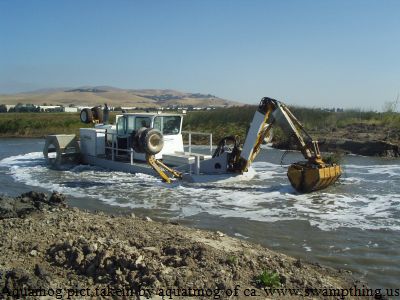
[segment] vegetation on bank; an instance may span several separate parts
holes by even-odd
[[[0,136],[7,137],[43,137],[50,134],[79,134],[79,128],[86,127],[92,127],[92,124],[85,124],[80,121],[79,113],[2,113],[0,116]],[[115,114],[110,114],[110,121],[114,122],[115,118]]]
[[[80,127],[85,127],[86,124],[80,122],[78,114],[60,113],[2,113],[0,116],[0,135],[6,137],[42,137],[51,134],[55,134],[78,133]]]
[[[357,130],[368,132],[387,133],[389,140],[398,141],[399,134],[392,134],[400,131],[400,114],[392,111],[383,112],[379,112],[355,110],[347,110],[340,112],[327,111],[315,108],[294,107],[290,107],[291,111],[304,126],[306,130],[314,136],[318,137],[325,136],[328,134],[343,131],[350,127],[358,127]],[[212,132],[217,140],[228,135],[238,135],[243,141],[257,106],[245,106],[243,107],[234,107],[209,111],[189,112],[186,118],[184,125],[185,130]],[[287,138],[279,128],[275,126],[274,131],[274,140],[281,141]]]
[[[393,141],[397,141],[398,136],[392,132],[400,132],[400,114],[395,112],[390,111],[382,113],[378,112],[355,110],[349,110],[341,112],[326,111],[314,108],[290,107],[294,114],[311,134],[323,136],[329,133],[333,133],[353,126],[357,126],[367,132],[375,131],[393,133],[388,135]],[[78,134],[79,128],[92,126],[80,122],[78,113],[0,113],[0,136],[15,137],[41,137],[49,134],[64,133],[73,133]],[[196,131],[213,133],[213,141],[216,143],[225,136],[232,135],[237,135],[243,140],[246,135],[247,129],[258,106],[247,106],[215,109],[211,111],[191,111],[185,116],[184,121],[183,130],[188,131]],[[281,140],[286,138],[278,128],[274,132],[276,140]],[[114,122],[116,113],[110,113],[110,121]]]

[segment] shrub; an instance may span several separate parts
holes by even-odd
[[[264,270],[263,272],[256,277],[256,283],[265,287],[278,287],[280,284],[280,278],[278,273],[276,272],[275,272]]]

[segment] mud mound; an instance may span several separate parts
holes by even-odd
[[[174,223],[152,221],[148,218],[141,219],[131,215],[112,216],[101,213],[90,213],[81,211],[75,208],[66,208],[63,195],[55,194],[48,198],[44,194],[28,193],[14,199],[17,203],[30,204],[29,208],[19,211],[13,203],[8,203],[14,208],[7,210],[0,221],[0,289],[6,296],[12,295],[22,287],[36,289],[44,288],[42,292],[49,296],[57,294],[66,298],[70,295],[100,298],[98,291],[110,296],[110,291],[134,291],[132,299],[146,298],[161,299],[158,295],[164,290],[174,294],[172,299],[186,299],[190,291],[212,293],[206,297],[194,297],[194,299],[210,298],[218,292],[219,299],[230,299],[229,292],[237,291],[239,299],[247,299],[244,294],[246,290],[255,295],[251,299],[264,299],[267,295],[264,289],[269,286],[296,289],[299,297],[309,289],[348,289],[362,284],[354,279],[349,272],[329,268],[295,259],[260,246],[226,236],[219,232],[212,232],[183,227]],[[260,279],[260,274],[269,274],[266,279],[274,279],[272,286]],[[19,296],[24,299],[36,299],[37,297]]]
[[[0,219],[22,217],[22,218],[31,213],[37,211],[41,211],[55,207],[66,207],[65,196],[57,192],[53,192],[50,197],[43,193],[39,193],[31,191],[27,193],[22,194],[18,197],[15,198],[3,197],[0,196]]]
[[[400,157],[400,150],[399,146],[385,141],[356,141],[342,138],[338,139],[330,138],[320,138],[319,141],[320,150],[324,152],[338,152],[349,153],[366,156],[372,156],[387,157],[391,158]],[[272,147],[283,150],[295,150],[300,151],[300,148],[296,141],[292,139],[288,139],[290,140],[285,140],[274,143]]]

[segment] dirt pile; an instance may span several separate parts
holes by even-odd
[[[22,194],[18,197],[15,198],[3,197],[0,196],[0,219],[9,218],[23,217],[35,211],[41,211],[55,207],[66,207],[65,200],[65,196],[57,192],[53,192],[50,197],[43,193],[39,193],[32,191]]]
[[[229,237],[219,232],[211,232],[187,228],[174,223],[161,223],[128,215],[112,216],[101,213],[90,213],[66,207],[63,195],[55,194],[48,198],[44,194],[22,195],[13,200],[26,204],[30,203],[37,209],[29,209],[29,214],[10,209],[1,211],[3,215],[0,219],[0,288],[5,296],[11,295],[25,299],[36,299],[39,291],[52,298],[65,299],[76,297],[96,297],[115,296],[120,299],[124,295],[129,299],[163,299],[183,299],[190,295],[198,299],[220,299],[233,297],[243,299],[251,295],[251,299],[277,298],[268,295],[269,288],[289,288],[299,298],[314,290],[323,291],[339,290],[348,291],[355,286],[362,287],[362,283],[354,279],[350,272],[328,268],[315,264],[304,262],[269,250],[260,246]],[[12,205],[9,198],[0,198],[1,207]],[[327,298],[321,294],[313,298]],[[11,212],[15,213],[18,217],[10,217]],[[38,202],[43,204],[33,205]]]
[[[385,141],[358,141],[346,139],[324,138],[318,139],[320,150],[324,152],[340,152],[348,154],[350,153],[359,155],[370,156],[375,156],[386,157],[391,158],[400,157],[400,150],[399,146]],[[298,145],[294,139],[289,139],[277,142],[273,144],[274,148],[285,150],[296,150],[301,151]]]
[[[343,127],[325,128],[316,128],[309,130],[309,134],[314,138],[312,139],[319,141],[320,150],[324,152],[336,152],[349,153],[366,156],[375,156],[393,158],[400,157],[400,131],[392,128],[373,124],[354,123]],[[298,144],[293,136],[278,136],[273,139],[273,147],[278,149],[287,150],[300,150]]]
[[[350,140],[345,140],[341,139],[337,140],[333,139],[320,139],[320,150],[327,152],[334,152],[338,151],[348,153],[356,154],[366,156],[375,156],[386,157],[391,158],[400,157],[400,151],[399,146],[388,142],[382,141],[365,141],[365,142]]]

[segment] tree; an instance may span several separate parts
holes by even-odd
[[[384,103],[383,108],[383,112],[394,113],[392,112],[397,112],[397,110],[399,99],[399,95],[398,93],[395,101],[388,101]]]

